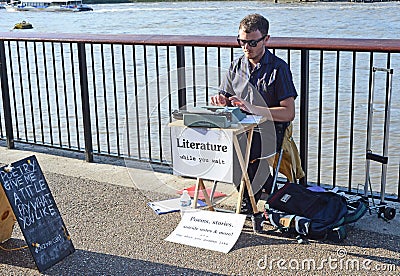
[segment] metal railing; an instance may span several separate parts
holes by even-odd
[[[105,155],[168,165],[171,161],[168,124],[173,110],[188,105],[206,105],[211,95],[216,93],[221,79],[232,60],[242,54],[233,37],[175,36],[149,35],[101,35],[0,33],[0,80],[2,92],[1,102],[3,109],[0,115],[0,139],[5,140],[9,148],[14,148],[16,142],[40,145],[62,149],[83,152],[87,161],[93,161],[93,155]],[[302,161],[309,182],[345,187],[349,190],[357,189],[358,184],[364,185],[365,145],[367,128],[368,96],[370,89],[372,67],[393,68],[395,76],[400,67],[400,40],[287,38],[272,38],[267,46],[290,65],[298,92],[294,137],[299,147]],[[400,84],[397,78],[393,78],[392,118],[389,136],[388,192],[399,199],[400,189],[400,152],[398,144],[400,140],[400,104],[397,95]],[[387,91],[387,76],[381,75],[376,82],[377,112],[384,113]],[[379,114],[375,122],[377,131],[373,134],[374,146],[380,150],[383,142],[381,133],[385,123]],[[379,182],[381,167],[371,168],[372,182]]]

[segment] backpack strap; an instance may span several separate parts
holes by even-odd
[[[346,223],[345,221],[345,217],[342,217],[338,222],[331,226],[333,227],[331,227],[332,229],[335,228],[339,227],[345,224]]]
[[[357,206],[354,211],[350,212],[347,213],[344,218],[344,224],[346,224],[353,223],[357,221],[366,213],[368,209],[366,204],[361,200],[359,200],[356,202]]]
[[[305,236],[309,234],[310,224],[310,219],[304,217],[298,216],[296,216],[295,219],[295,228],[296,232],[300,234]]]
[[[341,242],[347,238],[347,234],[346,227],[343,225],[333,229],[327,233],[326,239],[337,243]]]

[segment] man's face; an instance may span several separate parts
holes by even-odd
[[[258,30],[253,32],[247,33],[241,29],[240,28],[238,35],[238,40],[242,42],[240,43],[243,51],[245,55],[248,59],[254,60],[257,62],[260,60],[263,55],[265,51],[265,44],[269,38],[267,35],[264,39],[260,39],[263,37],[262,33]],[[249,41],[252,40],[256,41],[260,40],[254,47],[250,46],[251,43],[247,43],[244,41]]]

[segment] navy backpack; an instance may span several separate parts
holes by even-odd
[[[306,240],[306,238],[314,239],[340,241],[344,240],[347,236],[345,225],[356,221],[364,215],[368,209],[366,203],[361,199],[356,201],[348,202],[344,196],[330,191],[313,191],[301,185],[287,182],[284,186],[275,192],[267,199],[264,212],[258,215],[253,216],[253,226],[255,231],[258,232],[262,230],[262,226],[265,221],[269,221],[274,226],[281,232],[296,234],[297,238],[300,243]]]

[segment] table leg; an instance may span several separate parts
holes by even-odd
[[[208,206],[209,210],[214,211],[214,209],[212,205],[212,203],[208,194],[207,193],[204,183],[202,178],[197,178],[196,186],[195,188],[194,201],[192,205],[193,208],[197,208],[197,204],[199,192],[201,190],[204,196],[206,203]]]
[[[247,169],[249,160],[251,144],[252,140],[253,132],[253,128],[248,131],[246,150],[245,152],[244,159],[243,157],[241,149],[236,135],[234,135],[233,140],[234,145],[235,149],[240,165],[242,172],[242,178],[240,186],[237,204],[236,213],[240,213],[241,206],[243,198],[244,190],[244,186],[246,185],[253,211],[253,213],[257,213],[257,205],[254,196],[249,177],[248,178]]]

